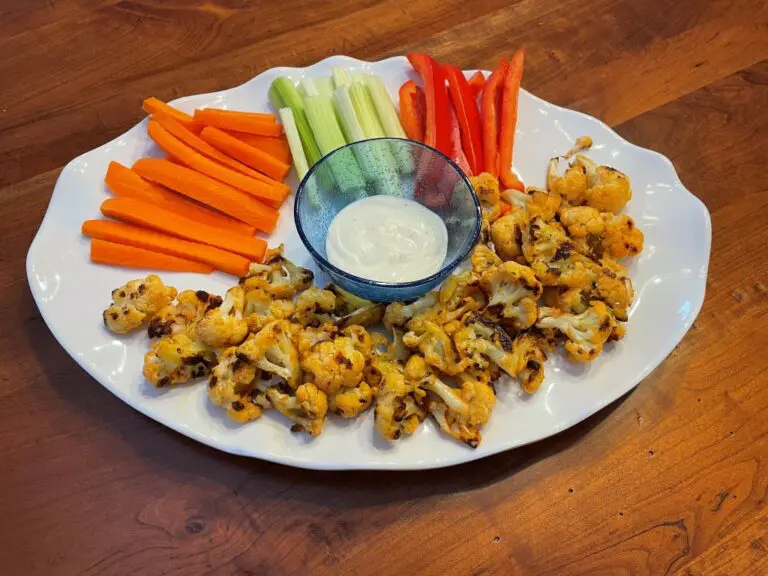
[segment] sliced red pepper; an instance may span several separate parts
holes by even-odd
[[[400,87],[399,96],[400,103],[399,114],[401,123],[409,139],[423,142],[425,134],[426,112],[426,101],[424,92],[413,80],[409,80]]]
[[[472,90],[475,100],[481,95],[486,82],[485,76],[481,71],[477,71],[469,80],[469,84]]]
[[[461,70],[455,66],[444,66],[450,97],[460,130],[462,147],[471,170],[470,175],[478,174],[483,171],[482,126],[476,102],[469,83]]]
[[[450,126],[450,104],[445,83],[445,77],[441,67],[430,57],[423,53],[413,53],[406,56],[415,70],[419,73],[423,80],[426,106],[426,119],[424,143],[447,155],[451,155]]]
[[[503,59],[497,68],[488,79],[483,90],[481,106],[482,111],[483,139],[484,171],[489,173],[498,178],[499,172],[499,157],[498,148],[501,114],[500,100],[504,83],[509,67],[509,63]]]
[[[524,190],[524,185],[514,173],[512,169],[513,152],[516,126],[518,115],[518,100],[524,64],[524,50],[518,50],[511,59],[509,70],[503,84],[501,112],[501,127],[499,137],[499,177],[503,187]]]
[[[450,157],[462,170],[466,175],[471,176],[475,174],[475,173],[462,146],[462,131],[460,126],[460,122],[454,110],[451,110],[451,139],[452,151]]]

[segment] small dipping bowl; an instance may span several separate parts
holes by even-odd
[[[441,152],[415,141],[392,138],[383,138],[356,142],[333,151],[315,164],[300,183],[295,199],[294,216],[299,236],[317,264],[340,287],[360,297],[377,302],[407,301],[418,297],[438,286],[466,258],[478,239],[481,228],[481,207],[467,177],[457,165]],[[335,266],[327,260],[326,239],[331,222],[344,207],[359,199],[382,194],[416,201],[438,214],[446,226],[448,243],[446,256],[438,272],[417,280],[400,283],[390,283],[372,280],[354,275]]]

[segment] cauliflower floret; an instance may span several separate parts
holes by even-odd
[[[316,386],[331,396],[343,388],[352,388],[361,383],[366,362],[364,354],[355,348],[355,342],[351,337],[339,336],[332,340],[317,343],[306,356],[301,358],[301,367],[307,372]]]
[[[513,327],[519,331],[531,327],[537,320],[537,301],[542,292],[542,285],[536,278],[532,269],[512,261],[506,262],[494,269],[486,271],[481,278],[481,284],[483,288],[490,296],[488,307],[501,307],[501,316],[505,319],[510,320]]]
[[[403,342],[406,347],[419,350],[428,364],[437,368],[447,374],[456,374],[463,370],[464,366],[461,362],[450,337],[437,323],[428,320],[424,320],[414,327],[413,322],[409,323],[410,331],[403,336]]]
[[[529,218],[540,217],[546,221],[552,220],[561,206],[562,200],[560,196],[537,187],[528,187],[525,192],[512,189],[506,190],[501,193],[501,198],[515,208],[522,210]]]
[[[404,434],[409,435],[413,433],[423,421],[426,415],[418,403],[417,398],[423,398],[423,391],[418,388],[418,380],[407,380],[402,364],[396,360],[385,355],[375,355],[372,359],[372,370],[377,378],[377,388],[376,405],[374,411],[374,422],[376,430],[386,439],[395,440],[399,438]]]
[[[481,440],[480,427],[488,422],[496,402],[496,397],[493,389],[488,383],[481,380],[466,380],[461,384],[461,388],[454,388],[444,383],[433,374],[424,380],[423,387],[431,393],[427,397],[425,403],[427,410],[435,418],[443,432],[473,448],[477,448]]]
[[[512,260],[519,260],[522,256],[523,233],[529,222],[529,217],[526,211],[522,209],[515,209],[494,222],[491,227],[490,234],[498,255],[505,261]]]
[[[305,326],[317,326],[335,320],[334,312],[336,305],[336,297],[334,293],[330,291],[312,287],[302,292],[296,300],[295,320],[299,323]]]
[[[325,290],[332,292],[336,298],[335,302],[334,313],[337,318],[336,323],[341,328],[354,325],[366,327],[375,325],[381,322],[385,307],[384,303],[375,303],[352,294],[334,284],[329,284]]]
[[[250,337],[236,349],[238,357],[253,364],[262,370],[276,375],[284,380],[290,388],[296,389],[301,381],[301,372],[298,351],[293,338],[294,329],[290,322],[283,320],[277,320],[267,325],[258,332]]]
[[[587,362],[593,360],[602,350],[604,344],[613,332],[616,322],[608,307],[601,301],[592,301],[588,310],[581,314],[576,315],[564,313],[556,309],[545,307],[539,308],[539,319],[536,326],[543,329],[552,328],[558,330],[567,337],[566,348],[573,360],[579,362]]]
[[[341,331],[341,335],[349,338],[352,340],[354,348],[362,353],[363,355],[368,356],[372,353],[374,346],[374,342],[372,336],[364,327],[357,325],[352,325],[345,328]]]
[[[408,304],[400,302],[393,302],[386,307],[383,319],[384,326],[391,332],[395,327],[402,328],[414,317],[425,313],[438,305],[438,291],[431,291],[412,303]]]
[[[465,368],[469,367],[479,370],[486,370],[492,362],[512,376],[517,375],[515,370],[516,364],[512,353],[512,341],[509,336],[500,326],[478,317],[469,316],[465,320],[465,326],[454,335],[454,341],[462,360],[461,364]]]
[[[248,330],[252,332],[258,332],[266,325],[275,320],[281,320],[290,318],[295,313],[295,305],[290,299],[274,299],[270,293],[260,288],[258,288],[245,292],[243,316],[248,326]]]
[[[220,306],[223,301],[221,297],[201,290],[196,291],[190,290],[185,290],[178,294],[175,303],[165,306],[152,318],[148,326],[148,338],[154,338],[183,332],[194,338],[194,329],[198,320],[204,317],[207,311],[214,309]]]
[[[190,339],[186,334],[180,333],[174,335],[164,336],[152,344],[150,350],[145,354],[143,372],[146,379],[155,386],[159,388],[182,384],[193,378],[206,376],[216,364],[216,355],[200,343]]]
[[[485,244],[478,243],[473,250],[470,259],[473,273],[478,277],[488,270],[502,263],[502,260],[491,247]]]
[[[621,258],[637,254],[642,250],[644,238],[642,233],[636,226],[631,218],[625,215],[616,215],[606,212],[600,212],[596,209],[588,206],[567,207],[560,212],[561,222],[566,228],[579,252],[597,259],[601,258],[605,255],[614,258]]]
[[[260,386],[259,378],[261,373],[260,369],[237,355],[237,347],[232,346],[223,352],[209,379],[208,388],[209,399],[216,405],[225,408],[228,417],[237,422],[244,423],[260,418],[262,411],[272,406],[266,397],[266,390],[268,386]]]
[[[618,213],[632,197],[630,182],[627,176],[621,172],[609,166],[598,165],[590,159],[582,155],[576,155],[574,162],[576,166],[583,167],[587,182],[587,189],[585,194],[584,203],[603,212],[609,212]]]
[[[484,308],[487,304],[485,295],[480,287],[479,278],[473,271],[468,270],[461,273],[452,275],[447,278],[439,290],[439,299],[440,307],[415,317],[408,324],[409,328],[420,319],[431,319],[443,324],[459,318],[467,312]]]
[[[563,176],[559,176],[557,172],[560,158],[556,157],[550,160],[547,175],[547,189],[551,194],[558,195],[565,199],[569,204],[578,205],[585,203],[587,196],[587,171],[584,166],[576,163],[570,165],[566,170]]]
[[[111,331],[118,334],[125,334],[138,328],[160,310],[171,303],[176,296],[177,290],[173,287],[164,285],[161,279],[157,275],[151,274],[142,280],[138,279],[130,281],[112,292],[113,303],[103,312],[103,320],[106,327]]]
[[[544,378],[544,366],[547,359],[546,350],[550,345],[545,337],[534,331],[527,331],[518,335],[513,342],[512,352],[516,362],[516,378],[525,392],[531,394],[539,388]]]
[[[216,348],[238,345],[248,336],[248,326],[243,317],[245,294],[242,286],[234,286],[228,290],[220,306],[210,310],[196,323],[195,330],[196,338],[205,345]]]
[[[303,358],[308,355],[314,346],[322,342],[327,342],[334,339],[338,331],[337,327],[332,324],[324,324],[317,328],[308,326],[303,328],[297,335],[297,342],[300,358]]]
[[[329,398],[329,406],[331,411],[344,418],[354,418],[369,408],[373,401],[374,393],[372,388],[364,380],[356,386],[352,388],[344,388],[339,390]]]
[[[497,219],[501,214],[501,207],[499,183],[497,179],[491,174],[484,172],[476,176],[470,177],[470,182],[480,202],[483,213],[490,224]]]
[[[525,259],[532,264],[536,261],[549,262],[554,258],[564,243],[568,242],[568,238],[562,226],[556,222],[546,222],[542,219],[537,217],[530,220],[523,232],[522,248]]]
[[[541,259],[535,261],[530,265],[543,285],[587,289],[600,276],[599,266],[591,259],[577,252],[572,242],[565,242],[560,247],[552,259],[548,261]]]
[[[282,414],[294,422],[291,431],[296,432],[303,431],[314,437],[319,435],[322,431],[326,415],[328,411],[328,402],[326,394],[312,383],[305,383],[298,387],[292,396],[276,388],[268,388],[267,397],[271,404]]]
[[[605,230],[605,223],[599,211],[589,206],[570,206],[563,208],[560,212],[560,221],[566,229],[572,238],[586,238],[589,236],[601,236]]]
[[[556,287],[549,287],[544,290],[542,298],[544,305],[553,308],[557,308],[562,311],[574,314],[580,314],[587,310],[590,301],[589,292],[583,289],[578,288]]]
[[[628,313],[634,297],[634,289],[626,269],[621,264],[606,258],[600,261],[600,272],[594,284],[591,294],[593,298],[603,301],[608,305],[616,318],[623,322],[628,320]]]
[[[283,244],[275,249],[268,251],[263,264],[251,263],[248,273],[240,282],[247,291],[257,288],[265,290],[276,298],[292,298],[295,294],[304,290],[311,286],[314,276],[311,271],[296,265],[283,257]]]
[[[605,235],[602,242],[604,248],[603,254],[612,258],[618,259],[637,255],[642,251],[644,243],[644,236],[641,230],[637,227],[632,219],[626,215],[616,215],[604,213],[602,215],[605,222]]]

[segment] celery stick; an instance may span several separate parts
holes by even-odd
[[[299,180],[303,179],[309,168],[300,137],[291,107],[279,108],[279,113],[291,152]]]
[[[315,85],[317,90],[319,94],[328,96],[332,96],[334,89],[334,82],[332,78],[324,76],[315,78]]]
[[[406,139],[407,136],[400,122],[399,117],[391,97],[383,81],[379,76],[367,75],[365,79],[377,112],[385,133],[389,137]],[[393,144],[391,148],[400,169],[404,174],[412,173],[415,169],[410,150],[405,146]]]
[[[344,146],[346,142],[336,117],[331,98],[321,95],[311,95],[306,98],[304,103],[308,120],[321,152],[326,155]],[[344,193],[356,193],[360,194],[365,187],[365,181],[353,153],[349,150],[343,150],[328,160],[333,175],[338,185]],[[312,82],[305,82],[304,86],[308,94],[312,94],[315,87]]]
[[[356,112],[357,117],[364,132],[366,138],[384,138],[385,134],[375,110],[375,107],[368,89],[365,84],[354,82],[349,89],[349,94]]]
[[[345,68],[341,67],[334,67],[332,75],[333,80],[336,88],[343,86],[348,86],[352,84],[352,80],[350,74]]]
[[[306,157],[309,166],[313,165],[320,159],[322,155],[309,125],[306,115],[303,101],[291,80],[285,77],[281,77],[274,80],[271,86],[269,93],[270,99],[273,103],[278,110],[284,107],[289,107],[292,111],[297,128]]]

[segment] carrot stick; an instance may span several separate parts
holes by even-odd
[[[245,164],[266,174],[278,180],[283,180],[290,169],[290,166],[277,160],[268,154],[237,139],[217,128],[209,126],[203,129],[200,136],[205,142]]]
[[[101,206],[101,210],[104,215],[127,223],[146,227],[181,238],[210,245],[240,254],[254,261],[261,261],[265,252],[267,244],[263,239],[245,236],[204,225],[182,217],[169,210],[157,207],[139,199],[127,198],[115,198],[104,201]]]
[[[213,271],[213,267],[199,262],[184,259],[152,251],[98,239],[92,239],[90,249],[91,262],[124,267],[184,272],[192,272],[208,274]]]
[[[106,184],[116,196],[123,196],[143,199],[160,206],[171,209],[179,215],[208,225],[221,228],[249,236],[254,235],[255,227],[225,214],[205,207],[186,197],[178,194],[160,185],[147,181],[131,169],[112,160],[109,165],[105,179]]]
[[[237,112],[227,110],[209,109],[197,109],[194,113],[194,120],[205,125],[212,126],[228,130],[234,130],[248,133],[274,137],[280,137],[283,133],[283,127],[275,122],[274,116],[261,114]]]
[[[292,158],[289,145],[286,139],[282,137],[278,138],[257,135],[233,131],[225,131],[230,135],[240,140],[249,145],[259,149],[269,154],[282,162],[290,165],[292,162]]]
[[[508,189],[516,189],[522,191],[526,188],[512,170],[513,152],[516,126],[518,115],[518,101],[524,62],[524,50],[518,50],[511,59],[508,74],[504,80],[502,90],[501,119],[499,135],[499,178],[504,187]]]
[[[218,270],[240,277],[245,275],[249,267],[249,260],[239,255],[211,246],[195,242],[184,240],[149,229],[127,224],[105,220],[88,220],[82,224],[82,233],[89,238],[108,241],[161,253],[198,262],[212,266]]]
[[[199,123],[190,115],[170,106],[155,97],[151,97],[144,100],[142,107],[144,111],[151,115],[158,112],[162,112],[170,116],[194,133],[198,133],[202,130],[203,126]]]
[[[267,233],[272,232],[276,226],[279,214],[276,210],[248,194],[183,166],[176,165],[165,159],[145,158],[137,161],[132,168],[145,178],[158,183],[231,216],[236,217]]]
[[[234,158],[224,154],[202,139],[196,134],[186,128],[169,115],[159,111],[152,115],[152,118],[156,120],[171,134],[192,148],[214,160],[248,176],[261,179],[261,174]]]
[[[150,136],[158,145],[162,149],[170,155],[179,160],[194,170],[246,192],[258,198],[276,202],[282,202],[287,194],[276,186],[243,175],[213,161],[204,156],[185,144],[166,130],[155,120],[150,120],[148,124],[148,132]]]

